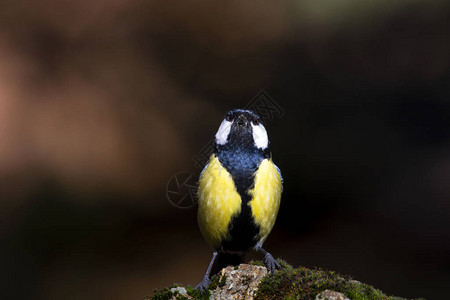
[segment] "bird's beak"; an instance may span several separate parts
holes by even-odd
[[[247,124],[247,120],[245,116],[244,115],[240,115],[237,119],[236,121],[239,126],[245,126]]]

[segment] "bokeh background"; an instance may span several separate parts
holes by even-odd
[[[263,89],[286,113],[267,122],[274,159],[284,174],[285,188],[279,218],[265,246],[269,251],[293,264],[331,269],[371,284],[391,295],[436,299],[450,292],[450,6],[448,1],[340,1],[318,0],[278,1],[182,1],[106,0],[86,1],[2,1],[0,5],[0,289],[4,299],[142,299],[156,289],[175,283],[195,285],[201,278],[212,254],[196,226],[196,208],[180,209],[170,204],[166,196],[166,184],[178,172],[200,173],[192,159],[212,139],[226,110],[245,106]]]

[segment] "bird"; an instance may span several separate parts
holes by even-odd
[[[204,276],[195,289],[204,291],[210,283],[210,277],[228,265],[238,265],[244,261],[245,254],[252,249],[263,253],[265,266],[272,273],[281,266],[273,256],[262,247],[273,227],[278,214],[283,186],[283,181],[280,170],[273,162],[267,132],[259,115],[250,110],[240,109],[234,109],[227,112],[215,136],[214,149],[207,164],[201,172],[197,191],[198,201],[197,221],[201,232],[205,240],[213,247],[213,255]]]

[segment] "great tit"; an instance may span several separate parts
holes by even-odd
[[[273,163],[266,130],[257,114],[249,110],[236,109],[228,111],[215,136],[214,150],[207,164],[201,173],[199,182],[198,195],[198,223],[202,234],[206,240],[214,249],[211,261],[203,278],[195,288],[202,291],[210,284],[210,275],[214,274],[227,265],[237,265],[243,262],[245,254],[251,247],[264,254],[264,262],[268,270],[272,272],[281,267],[270,253],[261,247],[273,228],[279,208],[282,191],[282,178],[279,168]]]

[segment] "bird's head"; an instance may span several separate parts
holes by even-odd
[[[264,151],[264,150],[268,149],[268,138],[266,130],[261,121],[260,117],[255,113],[249,110],[236,109],[228,111],[217,132],[215,138],[216,146],[225,146],[243,148],[256,148]]]

